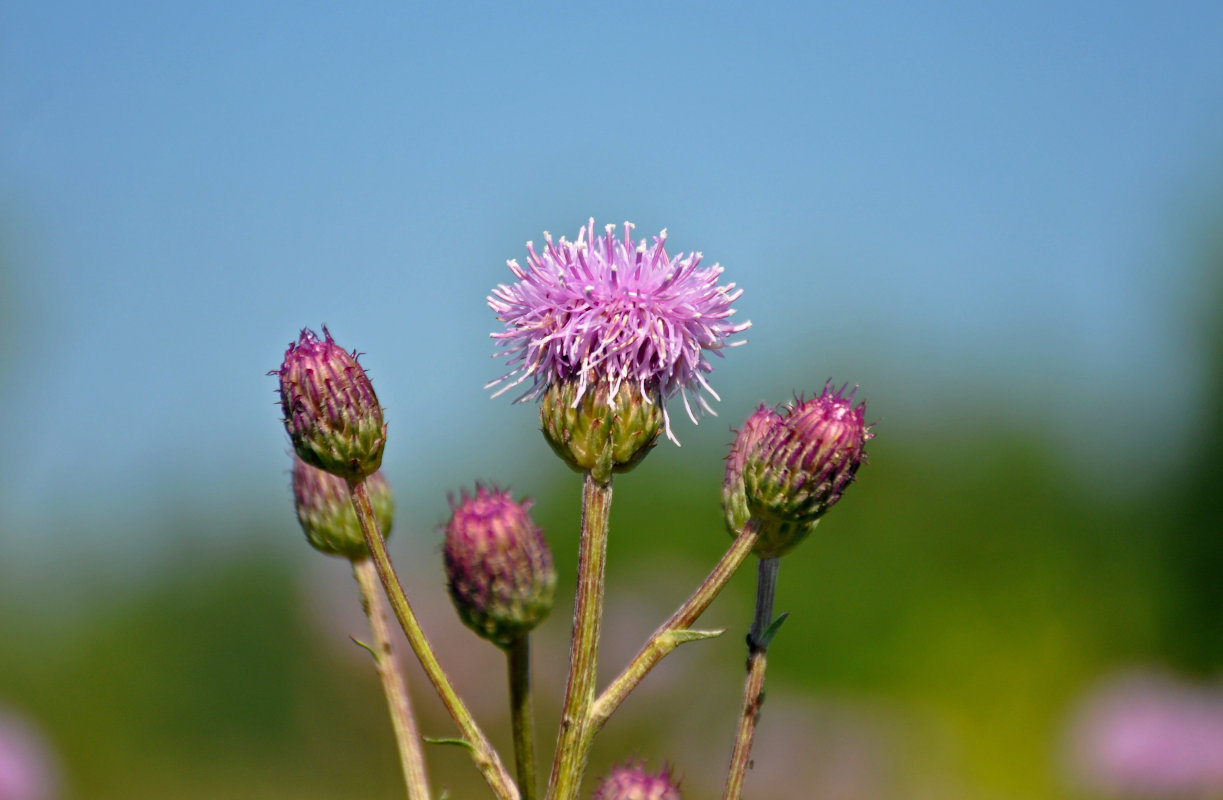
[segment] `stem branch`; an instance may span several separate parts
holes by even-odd
[[[575,607],[568,682],[548,795],[549,800],[575,800],[588,759],[590,740],[595,729],[590,723],[590,711],[594,700],[599,640],[602,617],[608,522],[612,491],[611,482],[599,483],[589,473],[585,476],[578,567],[578,581]]]
[[[377,672],[381,680],[386,698],[399,753],[409,800],[429,800],[430,796],[420,737],[412,710],[409,695],[391,639],[386,611],[375,567],[368,558],[352,561],[354,575],[359,586],[362,606],[369,620],[374,642],[373,650]]]
[[[598,698],[592,709],[592,726],[595,731],[603,726],[611,715],[653,668],[681,642],[670,634],[687,629],[696,621],[726,585],[751,551],[758,538],[756,526],[750,523],[736,538],[730,547],[704,581],[682,605],[653,634],[629,664]]]
[[[518,791],[496,752],[454,689],[436,657],[412,610],[388,556],[383,538],[378,528],[364,481],[349,483],[351,498],[374,564],[391,606],[412,648],[428,677],[469,746],[475,764],[499,800],[520,800]]]
[[[529,636],[524,634],[509,645],[506,651],[507,657],[512,726],[518,787],[523,800],[534,800],[537,796],[537,776],[536,772],[534,724],[530,680],[530,659]]]
[[[743,699],[743,704],[723,798],[727,800],[739,800],[749,761],[756,726],[765,695],[763,689],[767,658],[768,642],[764,635],[772,623],[773,606],[779,563],[777,557],[760,560],[758,571],[758,582],[755,618],[747,638],[749,653]]]

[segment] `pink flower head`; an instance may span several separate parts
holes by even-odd
[[[53,754],[43,739],[28,722],[13,715],[0,711],[0,800],[50,800],[57,795],[58,776]]]
[[[1161,674],[1138,674],[1114,678],[1091,692],[1075,713],[1070,726],[1069,749],[1071,776],[1090,793],[1117,798],[1202,798],[1223,796],[1223,692],[1216,686],[1194,686]]]
[[[666,230],[654,238],[652,245],[631,240],[632,224],[625,222],[623,239],[617,239],[612,225],[597,239],[592,218],[572,243],[562,237],[558,243],[547,233],[542,254],[528,241],[528,269],[511,259],[508,264],[518,283],[498,286],[487,300],[506,328],[491,335],[498,341],[498,355],[506,356],[511,370],[485,388],[503,384],[497,395],[530,380],[529,387],[516,401],[539,398],[553,383],[576,381],[579,400],[591,384],[608,382],[613,398],[622,383],[633,383],[645,396],[656,396],[662,401],[679,392],[690,418],[697,421],[687,394],[692,392],[701,410],[714,413],[702,394],[720,399],[704,377],[712,368],[705,351],[720,355],[723,348],[744,343],[726,339],[749,328],[751,322],[731,323],[732,305],[742,294],[733,283],[718,285],[722,266],[699,269],[700,253],[670,257],[665,250]]]
[[[606,778],[601,782],[594,795],[592,800],[682,800],[679,788],[679,782],[673,779],[669,768],[664,767],[658,774],[648,772],[642,763],[630,763],[613,768]]]

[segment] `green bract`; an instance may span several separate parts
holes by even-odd
[[[662,405],[658,397],[648,397],[634,385],[622,382],[613,397],[606,383],[596,384],[578,398],[576,382],[565,381],[550,386],[541,401],[540,414],[543,435],[553,450],[575,470],[589,473],[600,482],[608,481],[612,473],[629,471],[653,448],[665,425]]]

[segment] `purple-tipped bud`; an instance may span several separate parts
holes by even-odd
[[[760,537],[754,550],[762,559],[783,555],[804,539],[824,513],[840,499],[866,457],[864,445],[873,436],[864,420],[865,404],[852,405],[853,392],[848,395],[827,385],[821,395],[810,400],[800,400],[774,411],[761,406],[748,420],[739,433],[728,462],[723,488],[724,511],[729,529],[736,535],[750,518],[758,524]]]
[[[351,502],[347,483],[342,479],[307,464],[299,458],[295,458],[292,481],[297,517],[309,543],[322,552],[355,560],[368,556],[368,550],[361,527]],[[394,510],[392,492],[383,474],[380,470],[366,478],[365,482],[379,527],[384,538],[390,535]]]
[[[357,481],[377,471],[380,466],[386,437],[386,429],[381,408],[369,379],[354,353],[349,353],[337,345],[324,326],[325,340],[320,340],[312,330],[303,329],[297,342],[290,345],[278,374],[284,421],[295,451],[307,463],[350,481]]]
[[[679,781],[674,779],[669,768],[665,767],[656,774],[648,772],[642,763],[631,763],[615,767],[600,784],[591,800],[682,800]]]
[[[600,482],[607,482],[613,472],[626,472],[640,462],[654,446],[665,426],[662,400],[655,392],[651,398],[636,384],[621,383],[613,396],[610,384],[604,382],[584,391],[573,381],[565,381],[549,386],[540,404],[541,425],[545,438],[554,451],[575,470],[589,473]]]
[[[759,441],[762,435],[772,425],[781,419],[776,411],[762,404],[747,420],[737,434],[728,459],[722,490],[723,505],[728,529],[736,537],[751,518],[744,489],[743,472],[749,454]]]
[[[478,486],[474,495],[463,494],[457,503],[452,500],[452,515],[446,526],[443,555],[449,593],[462,621],[480,636],[504,647],[529,632],[547,616],[553,605],[556,575],[552,557],[542,533],[528,513],[530,502],[516,503],[508,492]]]

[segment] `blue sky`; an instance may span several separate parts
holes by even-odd
[[[1084,452],[1137,454],[1186,429],[1167,408],[1191,408],[1203,361],[1185,317],[1203,277],[1203,258],[1223,206],[1223,3],[814,4],[658,3],[532,5],[364,3],[74,3],[49,1],[0,9],[0,397],[11,455],[0,467],[0,535],[28,540],[40,509],[85,518],[100,507],[140,518],[175,491],[221,507],[232,497],[286,499],[285,442],[268,376],[299,327],[326,322],[343,345],[363,351],[392,425],[387,470],[421,497],[483,477],[514,481],[526,447],[544,463],[531,410],[488,399],[481,385],[501,373],[487,336],[496,323],[483,298],[543,231],[573,236],[586,219],[635,222],[642,237],[666,226],[672,250],[699,250],[746,290],[739,312],[755,322],[748,344],[717,365],[722,416],[676,429],[684,444],[720,448],[754,402],[820,386],[826,377],[861,383],[872,408],[898,436],[986,398],[1006,398],[998,418],[1047,425]]]

